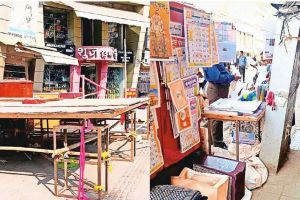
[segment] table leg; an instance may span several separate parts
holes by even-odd
[[[46,119],[47,125],[47,140],[49,140],[49,121],[50,120]]]
[[[54,158],[54,193],[57,197],[58,193],[58,175],[57,160],[58,159],[56,155]],[[57,146],[56,148],[56,128],[53,128],[53,150],[56,150]]]
[[[208,119],[208,138],[209,152],[210,156],[211,155],[211,151],[212,139],[212,120],[210,119]]]
[[[150,136],[150,101],[147,106],[147,140],[149,140]]]
[[[240,122],[238,121],[236,121],[236,160],[239,161],[239,130]]]
[[[98,177],[98,186],[101,186],[101,173],[102,155],[101,157],[102,153],[102,132],[101,128],[98,128],[97,134],[98,132],[97,146],[98,150],[97,148],[98,154],[97,168],[98,172],[97,171]],[[101,199],[101,190],[99,190],[98,193],[98,199]]]
[[[104,170],[106,170],[105,175],[106,180],[105,181],[105,191],[108,192],[108,161],[106,161],[105,164],[106,169]],[[107,128],[106,131],[106,152],[110,151],[109,150],[109,128]]]
[[[57,197],[58,195],[58,168],[57,161],[58,159],[56,155],[54,158],[54,193]]]
[[[130,137],[131,141],[131,161],[134,161],[134,140],[135,142],[133,133],[134,129],[134,124],[133,119],[134,121],[134,115],[132,111],[130,114],[130,128],[131,134],[130,132],[131,136],[131,139]]]
[[[134,122],[133,127],[134,125],[133,130],[134,128],[135,137],[137,135],[136,130],[136,112],[134,112]],[[136,137],[132,138],[134,139],[134,158],[136,155]]]
[[[65,157],[64,159],[64,174],[65,184],[65,188],[68,188],[68,165],[67,167],[68,162],[65,161]],[[64,147],[67,147],[68,146],[67,141],[67,130],[65,129],[63,130],[64,134]]]

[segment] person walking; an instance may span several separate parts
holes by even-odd
[[[245,55],[244,57],[244,52],[242,51],[240,51],[240,55],[238,60],[239,70],[240,74],[242,77],[243,82],[245,83],[245,74],[247,62],[247,59]]]
[[[223,63],[219,63],[209,68],[203,68],[205,80],[208,82],[207,91],[207,97],[209,101],[209,105],[221,98],[228,98],[229,88],[231,82],[235,80],[236,81],[240,79],[242,77],[235,75],[237,74],[233,75],[227,71],[224,64]],[[227,147],[223,140],[223,122],[221,121],[213,121],[212,124],[212,131],[213,143],[215,147],[227,148]]]

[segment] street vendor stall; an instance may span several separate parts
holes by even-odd
[[[75,197],[61,193],[68,189],[68,181],[67,162],[74,162],[64,156],[65,155],[80,156],[79,162],[80,166],[79,191],[79,198],[85,196],[84,191],[84,168],[85,162],[89,164],[97,164],[98,174],[97,184],[93,185],[97,190],[100,199],[103,188],[101,178],[101,163],[106,162],[106,185],[105,189],[107,192],[108,186],[108,180],[107,176],[108,168],[108,163],[111,158],[108,151],[109,139],[109,127],[105,120],[115,119],[119,116],[126,113],[130,113],[130,130],[128,133],[131,140],[131,152],[130,159],[133,160],[135,143],[134,135],[135,131],[135,117],[134,110],[142,106],[148,105],[148,98],[116,99],[104,99],[100,101],[99,99],[69,99],[53,101],[49,101],[34,99],[6,99],[1,100],[0,109],[0,118],[7,119],[55,119],[59,120],[76,119],[80,122],[74,125],[74,124],[63,123],[53,128],[53,149],[32,148],[26,147],[0,146],[0,150],[5,151],[25,151],[51,154],[54,160],[54,188],[55,195],[70,198]],[[58,191],[58,183],[57,164],[59,161],[64,162],[64,171],[65,187],[62,191]],[[75,129],[80,130],[80,142],[74,144],[68,145],[67,135],[72,133],[68,132]],[[97,153],[92,154],[85,152],[85,144],[97,140]],[[56,137],[57,133],[60,129],[64,130],[64,148],[57,148],[57,141]],[[105,151],[102,153],[102,134],[105,133],[106,138],[105,142],[106,144]],[[84,161],[86,156],[98,158],[97,162]],[[80,153],[71,151],[80,146]],[[103,122],[95,123],[96,120],[100,120]],[[96,135],[91,135],[93,129]],[[92,124],[92,120],[95,124]]]

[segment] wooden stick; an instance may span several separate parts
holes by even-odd
[[[42,149],[36,148],[22,147],[6,146],[0,146],[0,151],[16,151],[31,152],[44,153],[49,154],[53,154],[54,152],[54,150]]]
[[[76,148],[80,146],[80,142],[73,144],[67,147],[66,147],[60,149],[54,150],[52,157],[54,157],[56,155],[64,153]],[[85,140],[85,144],[97,139],[98,137],[99,136],[95,136],[91,138]]]

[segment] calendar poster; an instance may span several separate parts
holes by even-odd
[[[218,52],[219,56],[219,61],[222,62],[233,62],[236,58],[236,32],[235,28],[232,23],[228,22],[215,22],[214,24],[217,41]]]
[[[200,11],[188,8],[184,8],[184,26],[185,30],[186,50],[187,59],[188,67],[211,67],[212,63],[211,40],[210,26],[211,22],[210,14],[203,12],[205,11]]]

